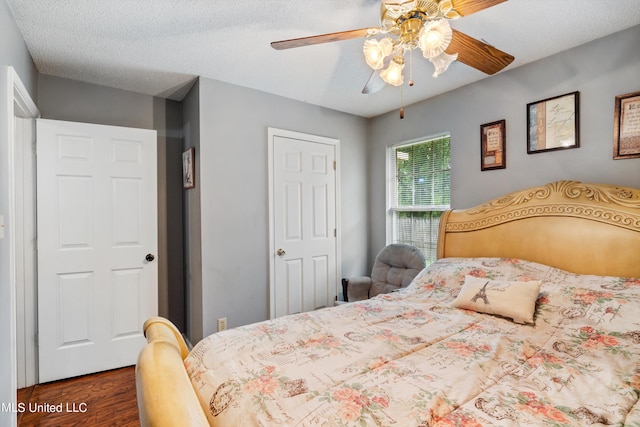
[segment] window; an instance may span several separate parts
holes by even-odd
[[[450,208],[450,138],[448,134],[420,141],[388,147],[389,190],[387,194],[388,207],[387,243],[405,243],[418,247],[423,253],[428,265],[436,260],[437,242],[440,219],[442,212]]]

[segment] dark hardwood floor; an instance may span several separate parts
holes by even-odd
[[[18,427],[75,426],[107,427],[140,426],[138,414],[135,384],[135,367],[128,367],[110,371],[38,385],[18,390]]]

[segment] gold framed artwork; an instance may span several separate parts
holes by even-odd
[[[506,120],[502,120],[480,125],[481,138],[481,171],[506,168]]]
[[[579,147],[579,92],[574,92],[527,104],[527,153],[532,154],[554,150],[570,149]]]
[[[613,159],[640,158],[640,91],[623,95],[615,96],[614,125],[614,136]]]
[[[182,157],[183,184],[183,189],[190,189],[195,187],[195,162],[194,164],[195,156],[195,151],[194,147],[192,147],[183,152]]]

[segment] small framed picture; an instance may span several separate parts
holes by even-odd
[[[630,94],[620,95],[615,97],[614,123],[614,146],[613,159],[617,159],[640,158],[640,92],[628,93]]]
[[[182,157],[183,183],[183,189],[190,189],[195,187],[195,166],[194,159],[195,153],[195,149],[196,148],[192,147],[183,152]]]
[[[527,104],[527,122],[528,126],[527,141],[527,153],[531,154],[554,150],[579,148],[579,91],[566,94]]]
[[[505,119],[480,125],[481,138],[481,171],[506,168],[506,122]]]

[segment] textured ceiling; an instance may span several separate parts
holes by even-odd
[[[42,73],[178,100],[182,99],[197,76],[219,80],[366,117],[371,117],[399,108],[400,88],[386,87],[376,94],[362,95],[361,91],[370,73],[362,55],[362,39],[351,40],[279,51],[270,48],[271,41],[349,30],[379,25],[379,0],[24,0],[7,0],[38,70]],[[635,25],[640,24],[639,0],[510,0],[504,3],[452,22],[453,27],[515,56],[508,70]],[[433,67],[419,55],[414,55],[413,68],[414,87],[403,89],[404,104],[408,105],[487,77],[482,73],[457,62],[438,78],[431,77]]]

